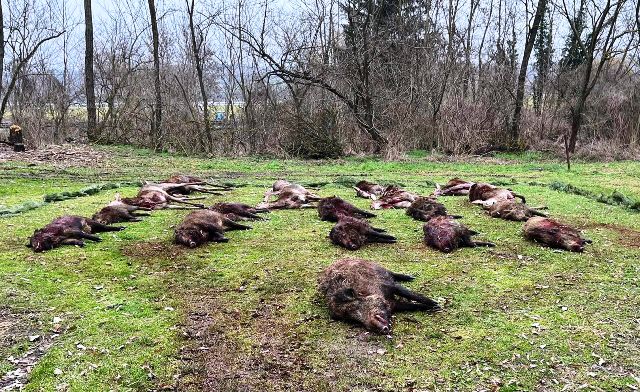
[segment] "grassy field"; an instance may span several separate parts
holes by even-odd
[[[91,167],[58,167],[14,161],[0,163],[0,205],[10,207],[54,193],[77,190],[99,183],[160,179],[174,173],[188,173],[235,183],[237,188],[224,196],[209,196],[207,203],[224,200],[256,204],[275,178],[286,178],[312,187],[323,196],[338,195],[361,207],[369,207],[365,199],[356,199],[350,186],[359,179],[398,184],[422,194],[430,194],[434,182],[444,183],[453,176],[505,185],[527,196],[530,205],[547,205],[551,215],[581,228],[594,243],[582,254],[551,250],[523,240],[520,223],[492,219],[463,198],[442,198],[449,211],[464,216],[464,223],[481,233],[477,238],[496,242],[497,248],[464,249],[444,255],[421,245],[421,225],[398,210],[381,211],[372,221],[398,237],[398,244],[368,246],[354,253],[332,246],[326,237],[332,225],[318,220],[315,210],[272,212],[267,221],[251,223],[253,230],[229,233],[230,242],[188,250],[172,245],[172,229],[187,212],[183,211],[157,211],[143,222],[127,224],[126,231],[101,234],[102,243],[89,243],[85,248],[65,247],[37,255],[24,246],[33,230],[64,214],[91,215],[113,198],[115,191],[134,196],[137,188],[130,186],[48,204],[17,215],[0,218],[0,377],[17,366],[11,360],[39,345],[48,348],[30,375],[27,391],[177,390],[324,391],[475,390],[505,391],[554,390],[634,390],[640,387],[640,294],[639,290],[640,222],[638,211],[551,189],[548,185],[557,180],[591,192],[609,194],[616,190],[631,198],[640,196],[640,162],[574,163],[571,173],[561,164],[534,154],[450,162],[415,153],[400,163],[358,158],[337,161],[313,162],[258,159],[203,159],[179,157],[117,147],[100,147],[112,157]],[[359,327],[331,320],[316,291],[317,272],[345,255],[374,260],[395,271],[418,276],[406,286],[440,300],[445,310],[437,314],[403,313],[395,316],[392,337],[370,335]]]

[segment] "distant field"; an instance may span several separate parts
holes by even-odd
[[[199,159],[117,147],[97,149],[111,157],[93,167],[63,167],[12,161],[0,163],[0,205],[10,207],[54,193],[76,191],[93,184],[162,179],[180,171],[238,185],[225,196],[208,197],[207,203],[225,200],[257,204],[274,179],[285,178],[314,188],[322,196],[338,195],[365,209],[368,201],[356,198],[351,187],[359,179],[396,184],[425,195],[453,176],[505,185],[526,196],[530,205],[547,205],[551,215],[580,228],[594,243],[582,254],[555,251],[527,241],[521,237],[522,224],[493,219],[463,198],[441,198],[450,211],[464,216],[464,224],[481,233],[477,238],[497,243],[496,248],[463,249],[445,256],[421,244],[421,223],[408,218],[401,209],[382,211],[372,221],[398,237],[398,244],[368,246],[354,253],[332,246],[326,237],[333,224],[319,221],[315,210],[272,212],[267,221],[251,223],[253,230],[229,233],[230,242],[188,250],[172,245],[172,231],[186,211],[157,211],[143,222],[127,224],[123,232],[101,234],[103,241],[81,248],[65,247],[37,255],[24,246],[32,232],[61,214],[91,215],[113,198],[115,192],[134,196],[137,188],[128,186],[45,205],[14,216],[0,218],[0,377],[16,367],[7,357],[17,358],[34,346],[51,344],[31,374],[27,390],[38,391],[236,390],[263,391],[395,391],[413,390],[491,391],[634,390],[640,387],[640,264],[640,221],[638,211],[550,188],[550,183],[561,182],[595,194],[611,195],[615,190],[634,200],[640,198],[640,162],[574,163],[569,173],[564,165],[535,154],[446,162],[418,152],[401,162],[386,162],[371,158],[319,161],[252,159]],[[318,271],[345,255],[374,260],[395,271],[418,276],[406,286],[440,300],[445,310],[439,314],[403,313],[395,316],[392,338],[373,335],[356,326],[332,321],[315,290]]]

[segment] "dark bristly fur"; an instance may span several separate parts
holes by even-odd
[[[111,205],[103,208],[91,217],[96,221],[106,225],[123,222],[137,222],[141,221],[140,217],[149,216],[149,214],[136,212],[139,209],[135,206],[130,206],[122,204],[123,205]]]
[[[211,210],[201,210],[192,212],[186,216],[180,225],[175,228],[175,242],[192,248],[203,244],[207,242],[226,242],[229,240],[223,236],[225,231],[238,230],[246,230],[251,229],[251,227],[239,224],[227,218],[219,212]]]
[[[453,218],[461,218],[461,216],[455,215],[448,215],[446,207],[432,198],[424,197],[420,197],[414,201],[407,210],[406,214],[417,220],[424,221],[428,221],[437,216],[449,216]]]
[[[334,196],[320,200],[318,207],[318,214],[321,220],[325,221],[336,222],[343,216],[348,216],[356,218],[371,218],[376,216],[376,215],[358,208],[342,199],[338,197]]]
[[[268,209],[252,207],[246,204],[225,202],[213,204],[209,209],[222,213],[225,217],[234,221],[245,220],[261,220],[265,219],[257,214],[259,213],[269,213]]]
[[[40,252],[54,248],[63,245],[71,245],[84,246],[84,239],[100,242],[102,239],[92,234],[101,232],[116,231],[124,229],[124,227],[110,226],[105,225],[92,219],[79,216],[63,216],[56,219],[41,229],[35,231],[31,238],[28,246],[32,248],[35,252]]]
[[[320,293],[325,298],[331,317],[335,319],[353,321],[361,324],[367,329],[375,333],[388,334],[391,329],[391,317],[394,312],[405,311],[437,311],[441,309],[436,301],[414,292],[400,285],[397,281],[410,281],[413,277],[394,273],[373,262],[359,259],[342,259],[333,263],[321,273],[318,280]]]
[[[334,244],[350,250],[356,250],[369,243],[396,243],[396,238],[390,235],[384,233],[384,229],[373,228],[368,222],[358,219],[350,217],[342,217],[330,232],[329,237]]]
[[[552,219],[541,217],[531,217],[525,224],[523,230],[524,236],[530,240],[539,242],[553,248],[558,248],[576,252],[582,252],[587,244],[592,240],[584,239],[579,232],[575,229]]]
[[[533,208],[529,207],[525,203],[520,203],[512,199],[508,200],[502,200],[488,207],[488,211],[487,212],[491,217],[514,221],[525,221],[534,216],[539,216],[546,217],[545,214]]]
[[[472,241],[471,236],[477,234],[459,222],[446,216],[439,216],[431,219],[423,225],[424,239],[425,244],[446,253],[451,252],[462,247],[491,246],[495,246],[494,244],[487,242]]]

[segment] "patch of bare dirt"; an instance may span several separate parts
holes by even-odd
[[[128,245],[121,250],[123,255],[137,259],[150,260],[157,259],[180,260],[187,249],[183,247],[163,242],[139,242],[134,244]]]
[[[18,314],[6,308],[0,308],[0,353],[5,352],[15,345],[26,340],[30,348],[19,356],[10,356],[5,359],[13,365],[11,370],[4,374],[0,374],[0,392],[17,390],[21,390],[25,387],[29,375],[34,367],[53,344],[55,339],[60,335],[57,333],[52,333],[40,335],[37,326],[36,314]]]
[[[11,146],[0,144],[0,162],[15,161],[27,162],[33,164],[46,164],[54,166],[58,168],[81,167],[102,167],[107,158],[107,154],[103,152],[95,150],[89,145],[74,144],[52,145],[36,149],[29,149],[24,152],[14,152]]]
[[[310,351],[323,351],[318,347],[311,347],[297,334],[292,326],[285,324],[280,314],[284,306],[276,300],[261,301],[248,318],[238,311],[225,306],[220,297],[200,296],[192,299],[182,331],[186,341],[180,352],[182,369],[174,389],[180,391],[198,391],[202,390],[221,391],[332,391],[337,389],[338,379],[351,376],[352,385],[364,385],[359,379],[364,375],[355,369],[367,361],[367,344],[354,337],[354,345],[358,352],[350,352],[350,347],[326,347],[330,352],[329,357],[349,355],[353,360],[347,367],[340,361],[328,361],[320,368],[314,367],[309,358]],[[250,341],[245,340],[248,333]]]
[[[636,248],[640,248],[640,231],[633,230],[627,227],[615,224],[594,223],[590,223],[582,226],[583,229],[607,229],[615,232],[618,236],[618,242],[622,245],[628,247]]]

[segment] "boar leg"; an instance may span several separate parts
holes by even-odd
[[[96,232],[94,233],[100,232],[119,231],[124,229],[124,227],[118,226],[110,226],[103,224],[91,219],[86,219],[87,223],[90,227],[92,232]]]
[[[530,208],[529,211],[532,215],[544,217],[548,217],[548,215],[542,212],[537,210],[538,209]]]
[[[371,230],[366,233],[367,238],[372,242],[387,243],[394,243],[398,240],[396,238],[390,235]]]
[[[223,236],[225,234],[219,231],[215,231],[210,233],[210,241],[215,242],[224,243],[229,242],[229,239]]]
[[[514,197],[514,198],[518,198],[521,199],[522,203],[526,203],[525,197],[523,196],[512,192],[512,193]]]
[[[373,227],[371,229],[379,233],[386,233],[386,229],[379,228]]]
[[[389,272],[394,280],[397,281],[412,281],[416,278],[412,276],[404,274],[396,273],[389,271]]]
[[[376,215],[372,213],[356,208],[354,211],[356,213],[366,218],[372,218],[376,217]]]
[[[496,245],[494,243],[482,241],[471,241],[470,244],[471,247],[485,246],[490,247],[495,247]]]
[[[394,285],[393,290],[394,294],[412,301],[428,306],[429,309],[437,310],[440,309],[439,304],[435,301],[427,297],[420,294],[414,292],[400,285]]]
[[[190,206],[174,205],[169,204],[163,209],[169,209],[184,210],[201,209],[201,207],[194,206]]]
[[[264,220],[264,218],[260,216],[253,213],[247,211],[243,211],[240,215],[242,217],[247,219],[260,220]]]
[[[205,206],[201,204],[195,203],[190,202],[181,198],[173,197],[175,196],[168,195],[168,199],[177,203],[185,204],[194,206],[200,208],[205,208]]]
[[[84,247],[85,243],[82,240],[70,238],[68,239],[66,239],[61,242],[62,245],[71,245],[75,246]]]
[[[133,217],[137,217],[150,216],[150,214],[148,213],[135,212],[131,212],[130,215]]]
[[[421,303],[412,302],[401,300],[397,300],[393,308],[394,312],[399,312],[422,311],[428,311],[435,312],[441,310],[440,306],[436,304],[435,306],[427,304]]]
[[[69,234],[73,237],[76,237],[80,239],[85,238],[83,239],[88,239],[97,242],[101,242],[102,240],[101,238],[91,234],[78,230],[79,231],[74,231]]]
[[[225,218],[223,220],[223,225],[228,228],[226,229],[229,230],[248,230],[252,229],[252,227],[240,224],[229,219]]]

